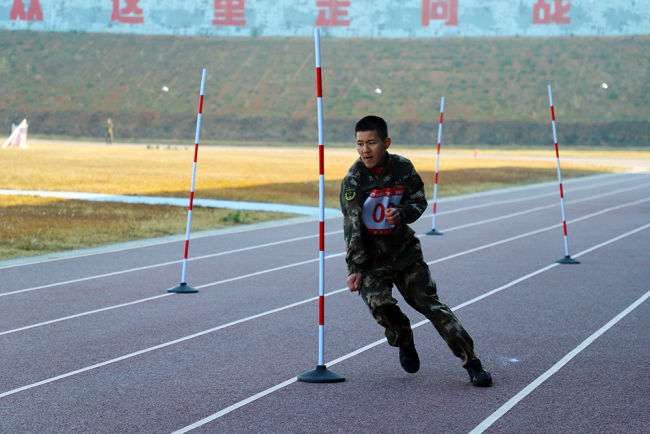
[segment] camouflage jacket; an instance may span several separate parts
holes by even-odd
[[[360,157],[352,166],[342,182],[340,202],[344,218],[344,236],[346,244],[346,259],[349,274],[358,273],[365,275],[374,275],[405,268],[423,258],[419,240],[408,224],[415,222],[422,214],[427,206],[423,181],[409,160],[398,155],[387,154],[387,164],[381,168],[367,169]],[[394,227],[385,222],[384,213],[386,207],[395,207],[400,215],[400,223]]]

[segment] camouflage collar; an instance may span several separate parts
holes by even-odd
[[[393,162],[392,161],[390,154],[386,151],[386,155],[388,162],[388,163],[380,168],[374,168],[368,169],[372,172],[376,174],[383,175],[387,173],[391,170]]]

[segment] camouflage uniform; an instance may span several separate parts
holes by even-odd
[[[407,303],[428,318],[456,356],[462,360],[463,367],[481,365],[474,352],[472,340],[451,310],[438,299],[436,285],[424,260],[419,240],[408,224],[415,222],[427,208],[423,182],[410,161],[402,156],[387,154],[387,164],[380,168],[367,169],[360,157],[352,166],[343,180],[340,201],[344,217],[344,233],[347,254],[346,259],[349,274],[362,273],[360,294],[376,321],[386,329],[385,333],[390,345],[405,348],[413,342],[413,335],[408,317],[402,313],[392,295],[392,287],[394,283]],[[388,235],[372,235],[362,218],[364,204],[374,190],[390,189],[395,187],[404,187],[402,199],[395,207],[400,215],[400,222]]]

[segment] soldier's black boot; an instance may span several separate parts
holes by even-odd
[[[489,387],[493,385],[492,377],[485,369],[482,365],[477,365],[466,368],[469,374],[470,380],[473,385],[479,387]]]
[[[413,343],[412,343],[407,347],[399,347],[399,355],[400,363],[404,370],[409,373],[416,373],[419,369],[420,365],[420,361],[417,352]]]

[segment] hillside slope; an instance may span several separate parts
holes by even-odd
[[[446,97],[445,120],[480,121],[549,122],[547,84],[553,84],[557,120],[576,123],[631,122],[643,129],[650,116],[650,37],[626,38],[523,38],[403,40],[360,40],[322,39],[322,54],[325,114],[329,118],[347,120],[372,111],[405,125],[437,120],[441,95]],[[132,119],[133,114],[159,120],[156,128],[176,128],[172,125],[195,114],[201,69],[208,68],[204,112],[218,119],[274,119],[312,120],[315,105],[313,41],[308,39],[218,38],[182,38],[123,35],[1,31],[0,36],[0,120],[25,116],[54,116],[55,123],[66,123],[55,115],[60,112],[64,118],[80,113],[93,118],[93,130],[101,131],[101,119],[105,114]],[[57,133],[73,134],[67,126]],[[292,134],[285,128],[284,137]]]

